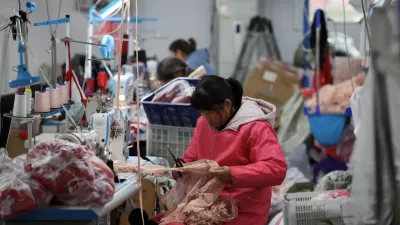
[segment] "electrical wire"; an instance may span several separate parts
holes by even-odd
[[[345,44],[347,55],[349,55],[348,44],[347,40],[346,19],[345,4],[345,0],[342,0],[343,16],[344,34]],[[350,57],[347,57],[349,69],[349,72],[351,83],[353,93],[355,90],[354,83],[351,70],[351,66]]]
[[[21,4],[20,0],[18,0],[19,10],[20,12],[21,10]]]
[[[2,94],[3,84],[4,84],[3,79],[4,81],[5,64],[6,60],[5,59],[8,49],[8,45],[9,39],[11,32],[12,28],[10,27],[11,28],[7,29],[8,33],[4,36],[3,45],[3,49],[2,56],[1,60],[2,60],[1,64],[1,68],[0,87],[0,94]],[[3,123],[3,119],[0,123],[0,128]],[[0,112],[1,110],[1,97],[0,99]],[[1,128],[0,130],[0,135],[1,133]]]
[[[60,17],[62,2],[62,0],[59,0],[59,4],[58,13],[57,19],[61,18]],[[57,23],[53,32],[55,34],[57,30],[58,26],[58,23]]]
[[[369,27],[367,21],[367,15],[365,11],[364,2],[364,0],[361,0],[362,9],[363,13],[364,23],[366,31],[366,34],[369,46],[371,45],[370,38]],[[366,56],[370,54],[367,54],[367,50],[365,47],[366,55]]]

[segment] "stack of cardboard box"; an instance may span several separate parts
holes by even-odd
[[[300,80],[302,76],[302,70],[289,64],[274,60],[264,58],[259,61],[257,66],[252,71],[244,87],[244,95],[251,97],[265,100],[275,105],[277,109],[275,128],[279,127],[280,111],[281,107],[289,100],[296,88],[300,88]]]

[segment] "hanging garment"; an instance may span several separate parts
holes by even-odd
[[[208,159],[216,161],[221,166],[226,166],[230,167],[233,184],[231,188],[227,187],[222,192],[222,196],[230,196],[234,198],[238,207],[238,216],[232,221],[225,224],[228,225],[264,225],[268,218],[268,213],[270,209],[271,197],[271,187],[281,184],[285,177],[287,168],[286,162],[280,145],[278,141],[272,125],[275,119],[276,110],[275,106],[267,102],[261,100],[244,97],[241,106],[238,111],[225,128],[221,131],[212,130],[203,116],[198,119],[193,138],[183,158],[184,162],[192,162],[203,159]]]
[[[319,78],[319,88],[321,88],[326,85],[329,84],[333,84],[333,81],[331,71],[332,69],[330,60],[330,56],[329,52],[328,52],[325,57],[324,63],[322,67],[321,69],[320,67]],[[315,71],[313,79],[314,90],[317,90],[317,72]]]
[[[232,197],[220,195],[226,185],[211,175],[209,170],[219,168],[219,166],[215,161],[207,160],[201,160],[195,162],[189,163],[180,168],[169,168],[157,165],[148,165],[141,167],[141,173],[161,176],[170,171],[179,171],[184,173],[183,177],[179,178],[174,186],[161,200],[167,206],[168,211],[164,213],[159,225],[168,225],[176,223],[182,223],[186,225],[197,225],[200,220],[203,225],[219,225],[232,220],[237,216],[238,212],[237,207]],[[137,171],[137,166],[129,164],[114,163],[114,170],[117,172],[128,172]]]
[[[309,123],[307,116],[305,116],[303,111],[305,98],[304,98],[299,90],[296,90],[292,96],[281,110],[280,127],[277,133],[278,138],[285,153],[285,155],[289,155],[308,138],[311,134]]]

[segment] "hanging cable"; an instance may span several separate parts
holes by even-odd
[[[345,44],[347,55],[349,55],[348,45],[347,38],[346,20],[345,0],[342,0],[343,17],[344,33]],[[351,70],[351,66],[350,57],[347,57],[349,69],[350,78],[351,82],[352,89],[353,93],[355,90],[353,78]]]
[[[8,45],[10,34],[11,34],[11,30],[12,28],[10,27],[5,34],[3,42],[3,50],[1,60],[2,60],[1,64],[1,68],[0,87],[0,94],[2,94],[4,76],[5,68],[5,64],[6,60],[5,60],[8,49]],[[1,110],[1,97],[0,99],[0,112]],[[3,121],[0,122],[0,128],[3,123]],[[1,133],[1,128],[0,130],[0,135]]]
[[[367,21],[368,17],[367,19],[367,15],[365,11],[364,0],[361,0],[361,2],[363,14],[364,23],[366,31],[366,34],[369,46],[370,46],[371,43],[370,40],[369,27]],[[366,54],[366,56],[368,55],[370,54]]]

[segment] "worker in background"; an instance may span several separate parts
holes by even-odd
[[[285,178],[287,169],[287,164],[273,127],[276,111],[276,106],[262,100],[242,97],[243,91],[241,84],[236,80],[231,78],[227,80],[218,76],[205,76],[198,84],[192,96],[191,103],[192,107],[201,112],[202,116],[198,119],[192,140],[183,158],[185,163],[206,159],[215,160],[221,167],[210,172],[227,185],[220,194],[234,198],[238,208],[238,217],[224,225],[263,225],[267,223],[271,200],[272,187],[281,184]]]
[[[184,61],[194,70],[201,66],[204,66],[208,75],[216,75],[216,73],[210,63],[210,58],[208,50],[204,48],[196,50],[196,41],[192,38],[191,38],[187,41],[183,39],[174,40],[169,47],[172,56],[176,57]]]
[[[160,62],[157,67],[157,78],[160,83],[161,87],[162,86],[174,79],[180,77],[186,77],[191,73],[193,72],[193,69],[189,67],[186,63],[178,58],[174,57],[167,57]]]

